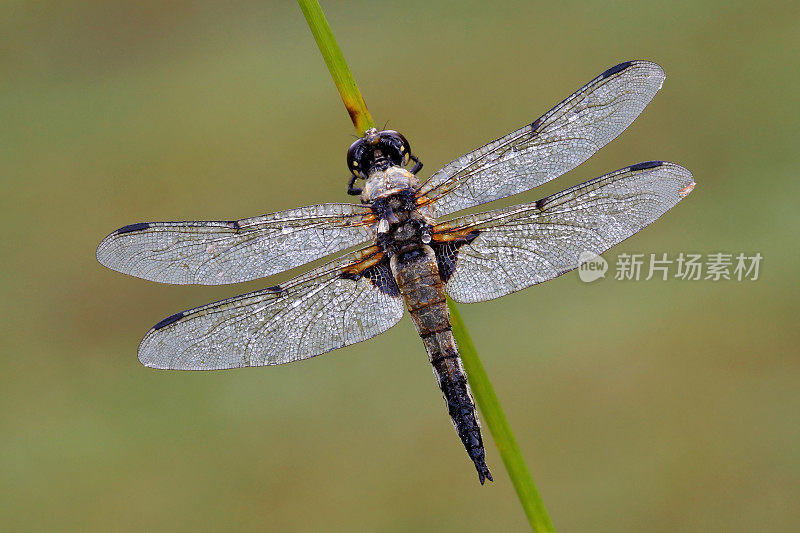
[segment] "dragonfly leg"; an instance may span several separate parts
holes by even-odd
[[[358,196],[362,194],[362,189],[360,188],[356,188],[354,187],[355,181],[358,177],[356,175],[352,175],[348,184],[348,188],[347,193],[350,195]]]
[[[415,162],[415,164],[410,171],[413,174],[415,174],[421,170],[423,166],[422,162],[415,156],[412,154],[409,155],[410,159]]]

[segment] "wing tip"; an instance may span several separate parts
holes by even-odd
[[[694,189],[696,185],[692,172],[685,167],[676,163],[663,161],[664,167],[669,167],[672,172],[683,180],[678,191],[680,198],[682,199],[689,195]]]
[[[203,371],[233,368],[235,366],[211,366],[199,364],[197,360],[190,360],[188,363],[182,359],[177,359],[174,357],[165,357],[163,347],[153,336],[159,334],[155,326],[149,330],[140,343],[137,352],[137,356],[141,365],[148,368],[159,370],[192,371]],[[175,314],[161,321],[158,325],[175,316]]]
[[[140,352],[138,355],[139,362],[145,367],[160,370],[169,370],[172,369],[166,366],[161,365],[151,360],[144,354]]]
[[[171,370],[176,368],[167,364],[164,364],[162,359],[158,357],[153,357],[154,351],[149,348],[153,335],[158,333],[163,328],[178,321],[186,316],[186,312],[183,311],[173,314],[157,322],[145,335],[139,344],[137,351],[137,356],[141,364],[146,367],[162,370]]]
[[[112,255],[109,251],[109,248],[113,249],[112,243],[114,242],[114,238],[121,235],[143,231],[150,228],[153,224],[146,222],[141,222],[123,226],[107,235],[98,245],[96,252],[96,258],[102,265],[113,270],[125,273],[117,267],[113,260]]]
[[[159,370],[188,371],[203,371],[224,370],[239,367],[231,366],[213,367],[196,365],[178,366],[168,364],[155,360],[140,352],[138,356],[139,361],[144,367]]]
[[[689,195],[694,189],[696,185],[696,184],[693,180],[691,183],[680,189],[679,189],[678,193],[681,199],[682,199]]]
[[[653,73],[659,73],[663,74],[664,70],[661,65],[653,61],[644,59],[640,59],[638,60],[633,60],[626,62],[632,65],[651,70],[656,71]]]
[[[631,172],[654,169],[664,167],[670,170],[675,177],[683,178],[683,180],[679,185],[678,194],[681,200],[689,195],[694,189],[696,185],[691,171],[679,164],[667,161],[655,160],[642,162],[632,165],[623,170],[623,172]]]
[[[599,79],[604,79],[623,71],[633,67],[637,67],[650,72],[646,73],[648,77],[657,80],[659,84],[658,89],[660,89],[666,77],[666,75],[662,67],[658,64],[652,61],[646,60],[628,60],[613,66],[600,74]]]

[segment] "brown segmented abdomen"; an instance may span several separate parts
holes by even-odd
[[[475,407],[451,328],[449,313],[445,299],[444,287],[439,275],[435,254],[429,246],[423,245],[416,249],[393,256],[390,262],[391,269],[419,335],[422,339],[457,433],[477,469],[481,484],[492,477],[485,462],[485,452]]]

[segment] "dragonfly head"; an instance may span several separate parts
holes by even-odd
[[[403,135],[393,130],[386,130],[378,131],[375,127],[366,131],[363,137],[355,141],[350,147],[347,154],[347,164],[352,174],[358,178],[367,179],[370,174],[377,170],[385,170],[391,166],[404,166],[409,162],[410,154],[410,145]]]

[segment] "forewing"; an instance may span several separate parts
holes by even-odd
[[[139,359],[146,366],[163,369],[206,370],[281,364],[308,358],[373,337],[395,325],[403,317],[404,305],[386,260],[379,248],[374,246],[342,257],[281,285],[239,296],[175,314],[159,322],[146,334],[139,347]]]
[[[629,61],[608,69],[534,122],[453,161],[431,176],[418,192],[418,203],[431,204],[434,216],[438,217],[528,190],[553,179],[576,167],[625,130],[642,111],[661,87],[665,77],[660,65],[647,61]]]
[[[373,238],[372,224],[376,221],[370,207],[350,204],[320,204],[234,221],[161,222],[131,224],[110,234],[98,245],[97,256],[100,263],[114,270],[152,281],[175,284],[193,284],[214,285],[242,282],[279,273],[364,242]]]
[[[576,268],[594,254],[598,255],[649,225],[691,192],[695,185],[691,173],[686,169],[673,163],[654,161],[631,166],[594,179],[535,202],[460,218],[434,226],[432,237],[448,294],[458,302],[475,302],[493,299],[551,279]]]

